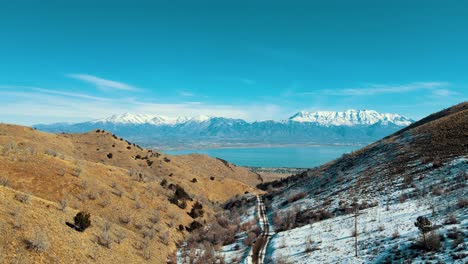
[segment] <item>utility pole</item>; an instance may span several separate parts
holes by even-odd
[[[357,241],[358,235],[357,223],[358,211],[358,206],[356,206],[354,218],[355,218],[355,227],[354,231],[355,237],[355,257],[358,257],[358,245]]]

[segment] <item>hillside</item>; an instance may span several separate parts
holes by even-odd
[[[467,193],[468,169],[468,103],[465,102],[427,117],[412,125],[366,147],[321,166],[273,183],[259,184],[260,188],[269,192],[263,196],[267,209],[267,216],[274,232],[267,240],[265,263],[401,263],[408,261],[415,263],[466,263],[468,257],[466,253],[468,229]],[[245,232],[237,235],[239,239],[233,244],[225,246],[218,251],[228,261],[238,259],[242,253],[245,263],[252,263],[246,255],[252,248],[255,256],[261,242],[251,244],[246,243],[249,233]],[[427,245],[414,223],[420,215],[430,220]],[[250,207],[243,209],[245,221],[254,221],[257,214],[255,201],[251,199]],[[357,257],[355,257],[355,237],[357,233]],[[266,239],[261,235],[258,241]],[[355,231],[355,214],[357,222]]]
[[[211,219],[220,208],[219,204],[236,195],[259,192],[253,186],[261,182],[257,175],[244,168],[202,155],[172,156],[142,148],[108,132],[99,130],[81,134],[51,134],[40,132],[28,127],[0,124],[0,192],[2,206],[0,210],[1,254],[6,263],[28,259],[34,263],[77,263],[82,261],[101,263],[165,263],[167,257],[189,233],[187,228],[193,221],[202,222]],[[67,226],[65,222],[73,222],[73,216],[79,211],[91,212],[92,226],[82,234]],[[43,253],[28,250],[26,240],[39,231],[45,235],[50,245]],[[203,205],[204,214],[192,217],[188,214],[197,201]],[[17,221],[22,223],[18,228]],[[183,195],[184,190],[189,197]],[[103,243],[104,238],[109,243]]]

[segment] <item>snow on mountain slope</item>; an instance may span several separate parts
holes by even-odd
[[[406,126],[414,122],[410,119],[398,114],[386,113],[382,113],[372,110],[356,110],[353,109],[342,112],[330,111],[322,111],[312,112],[300,111],[287,120],[294,122],[299,122],[316,123],[325,126],[343,126],[366,125],[372,125],[380,122],[383,125],[393,124],[399,126]],[[211,117],[203,115],[195,117],[170,117],[154,115],[124,113],[106,118],[98,119],[91,122],[96,123],[100,122],[104,123],[127,124],[140,124],[163,125],[169,125],[182,124],[190,122],[197,122],[199,123],[207,121],[213,118]],[[280,123],[277,121],[272,121],[275,123]],[[227,120],[231,118],[223,118]]]
[[[290,121],[299,122],[306,122],[317,123],[326,126],[343,126],[366,125],[372,125],[379,122],[385,125],[392,123],[399,126],[406,126],[412,123],[412,120],[398,114],[382,113],[372,110],[357,110],[351,109],[343,112],[327,111],[308,112],[304,111],[299,112],[289,118]]]
[[[208,120],[211,118],[208,116],[186,117],[178,117],[174,118],[170,117],[154,115],[142,114],[137,114],[125,113],[123,114],[113,115],[113,116],[106,118],[99,119],[91,121],[91,123],[103,123],[126,124],[139,124],[162,125],[170,125],[181,124],[189,122],[203,122]]]

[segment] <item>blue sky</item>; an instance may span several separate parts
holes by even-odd
[[[372,109],[383,112],[396,112],[417,119],[468,98],[468,3],[461,1],[199,1],[31,1],[2,1],[0,11],[0,121],[21,124],[82,121],[125,112],[151,113],[171,116],[204,114],[244,118],[250,120],[283,119],[300,110],[323,110]]]

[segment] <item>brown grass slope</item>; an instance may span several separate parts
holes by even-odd
[[[37,131],[27,127],[0,124],[0,182],[10,188],[0,188],[0,194],[3,195],[0,219],[2,233],[9,234],[2,237],[1,252],[7,259],[14,259],[16,255],[15,251],[10,249],[19,247],[25,259],[34,259],[33,263],[75,263],[81,261],[87,262],[109,263],[116,259],[118,263],[136,263],[140,262],[163,263],[170,252],[175,249],[177,241],[182,241],[188,232],[179,230],[179,225],[187,226],[194,220],[187,214],[195,201],[201,201],[206,212],[204,216],[195,220],[201,222],[213,216],[218,209],[217,205],[236,195],[257,191],[251,186],[259,182],[255,175],[246,169],[201,155],[194,155],[177,157],[166,155],[142,148],[106,132],[97,131],[81,134],[50,134]],[[114,242],[110,250],[106,248],[106,254],[100,254],[102,249],[93,233],[99,233],[99,227],[105,222],[109,222],[117,229],[122,229],[127,235],[126,243],[119,244]],[[43,229],[51,239],[50,249],[42,253],[36,253],[25,249],[25,243],[21,241],[28,236],[29,227]],[[86,210],[92,213],[93,228],[90,232],[80,233],[66,226],[64,221],[71,221],[78,210]],[[187,206],[184,210],[168,201],[174,193],[173,185],[179,185],[189,194],[193,201],[187,201]],[[23,231],[13,230],[11,211],[16,207],[21,207],[23,221],[28,228]],[[33,198],[31,204],[27,205],[17,201],[11,197],[15,191],[31,194]],[[72,209],[66,212],[57,210],[59,202],[68,204]],[[149,259],[145,259],[143,246],[152,253]],[[96,258],[84,252],[98,250]],[[116,240],[116,235],[111,233],[112,240]]]

